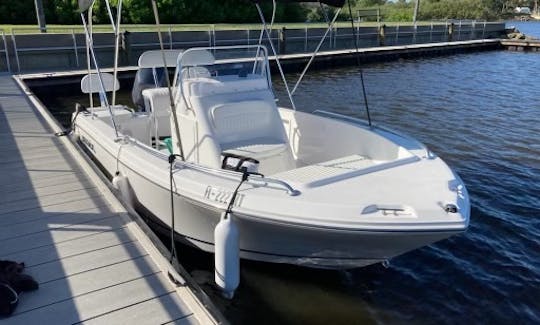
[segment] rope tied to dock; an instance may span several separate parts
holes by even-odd
[[[54,135],[58,137],[65,136],[72,134],[74,132],[75,122],[76,119],[81,111],[87,111],[87,108],[81,104],[80,103],[76,103],[75,108],[75,114],[71,120],[70,123],[70,127],[62,131],[56,132]]]
[[[173,183],[176,189],[176,185],[174,182],[173,172],[173,168],[175,164],[176,158],[182,158],[182,156],[178,154],[172,154],[168,156],[169,168],[169,181],[170,189],[169,187],[170,195],[171,219],[171,230],[170,234],[171,238],[170,246],[171,254],[168,262],[172,264],[175,269],[179,269],[179,264],[174,237],[175,233],[175,222],[174,199],[174,192]],[[171,274],[169,274],[169,278],[178,285],[174,280]]]

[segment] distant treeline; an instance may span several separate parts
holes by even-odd
[[[534,0],[420,0],[420,6],[417,19],[426,21],[431,20],[458,19],[496,20],[507,18],[513,16],[513,8],[520,6],[527,6],[533,9],[534,5]],[[355,9],[374,8],[380,8],[384,20],[389,21],[411,21],[414,10],[415,0],[410,1],[400,0],[389,1],[381,0],[357,0]]]
[[[169,24],[196,23],[246,23],[259,21],[257,10],[251,2],[246,0],[157,0],[161,22]],[[0,0],[0,24],[36,24],[36,18],[34,0],[20,0],[14,1]],[[81,19],[77,12],[78,0],[42,0],[47,24],[81,24]],[[151,7],[151,0],[123,0],[122,23],[137,24],[154,23],[154,18]],[[307,8],[298,4],[285,4],[278,6],[276,13],[276,19],[280,21],[302,21],[306,20]],[[106,24],[110,22],[104,0],[96,0],[93,7],[94,16],[93,21],[99,24]],[[265,4],[262,9],[271,16],[271,5]],[[111,5],[116,6],[118,0],[110,0]]]
[[[158,0],[158,5],[162,22],[167,24],[198,23],[250,23],[259,21],[257,12],[253,4],[246,0]],[[421,0],[418,20],[447,19],[484,19],[491,20],[505,18],[511,15],[513,9],[517,6],[526,6],[533,7],[534,0]],[[358,10],[370,8],[380,8],[384,21],[412,21],[415,0],[350,0],[353,8],[353,17],[357,17]],[[22,0],[14,1],[0,0],[0,24],[36,24],[34,0]],[[77,12],[77,0],[39,0],[43,2],[47,24],[80,24],[80,18]],[[290,3],[279,5],[276,14],[276,22],[287,22],[322,21],[324,16],[318,5],[314,4],[300,4]],[[123,0],[123,23],[135,24],[154,23],[150,0]],[[98,23],[109,23],[104,0],[97,0],[94,5],[94,15],[93,22]],[[269,17],[271,13],[271,0],[263,6],[265,14]],[[347,4],[341,14],[341,19],[347,19],[349,15]],[[115,6],[118,0],[110,0]]]

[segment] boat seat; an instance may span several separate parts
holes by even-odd
[[[260,162],[259,168],[262,173],[270,174],[289,169],[294,168],[294,162],[279,114],[270,103],[263,100],[247,100],[243,101],[226,103],[213,107],[210,112],[212,124],[221,149],[222,154],[233,154],[253,158]]]
[[[222,144],[223,153],[228,153],[243,156],[250,157],[259,160],[272,156],[280,154],[288,149],[287,144],[283,143],[279,143],[277,140],[260,138],[249,141],[245,141],[245,145],[241,142],[230,144]]]
[[[151,137],[160,138],[167,137],[171,135],[169,118],[170,120],[170,101],[168,88],[156,88],[146,89],[142,92],[144,99],[146,111],[151,113],[152,132]]]
[[[170,99],[168,89],[167,87],[162,87],[158,88],[145,89],[142,93],[145,101],[145,106],[148,111],[153,113],[157,116],[169,116],[170,112]]]
[[[182,78],[184,79],[205,78],[210,78],[212,77],[210,72],[207,68],[198,66],[194,66],[196,67],[186,67],[182,69]]]
[[[260,76],[252,74],[242,77],[235,75],[228,75],[212,77],[205,77],[203,71],[199,71],[195,74],[190,73],[191,78],[185,81],[184,90],[187,96],[200,97],[211,96],[234,93],[267,90],[269,88],[267,80]],[[188,71],[184,73],[188,76]]]

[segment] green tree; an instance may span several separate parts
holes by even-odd
[[[33,1],[0,1],[0,19],[2,23],[13,24],[32,24],[36,23],[35,9]]]

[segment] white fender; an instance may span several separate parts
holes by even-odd
[[[118,174],[113,177],[112,182],[113,187],[120,192],[123,200],[129,207],[133,207],[134,201],[134,195],[129,183],[129,181],[126,176],[119,174]]]
[[[112,179],[112,185],[115,190],[120,190],[119,182],[120,182],[123,177],[124,176],[120,175],[117,171],[117,173]]]
[[[223,296],[231,300],[240,282],[239,240],[239,230],[230,213],[227,217],[223,212],[220,222],[219,222],[214,231],[215,257],[215,279],[216,285],[222,290]]]

